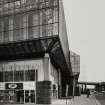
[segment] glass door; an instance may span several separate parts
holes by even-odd
[[[24,90],[17,90],[15,91],[16,97],[16,103],[23,104],[24,102]]]
[[[35,90],[25,90],[25,103],[35,103]]]

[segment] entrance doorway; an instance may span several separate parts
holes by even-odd
[[[35,91],[33,90],[25,90],[25,103],[35,103]]]
[[[10,104],[15,103],[24,103],[24,90],[5,90],[4,93],[4,99],[3,97],[4,103],[12,103]]]
[[[0,103],[2,103],[9,104],[7,103],[11,104],[15,104],[13,103],[17,104],[21,104],[28,103],[26,104],[31,103],[35,103],[35,90],[6,90],[1,92],[3,93],[1,94],[0,95]]]

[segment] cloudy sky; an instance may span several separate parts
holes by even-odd
[[[81,72],[79,80],[90,81],[105,81],[105,0],[63,0],[64,2],[64,7],[66,19],[67,29],[69,39],[70,49],[80,55],[81,59]]]

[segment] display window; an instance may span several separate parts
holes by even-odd
[[[4,66],[6,67],[1,67],[0,69],[0,105],[1,105],[1,103],[10,104],[20,104],[31,103],[35,103],[35,100],[36,96],[35,98],[36,94],[35,96],[36,88],[37,74],[37,70],[33,69],[28,67],[29,68],[24,68],[24,69],[20,67],[16,66],[17,67],[12,66],[14,67],[10,66],[11,67],[7,66]]]

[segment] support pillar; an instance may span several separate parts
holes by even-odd
[[[59,84],[58,85],[58,98],[61,98],[61,93],[62,95],[61,90],[61,73],[59,68],[58,72],[58,76],[59,80],[58,79]]]
[[[81,92],[83,93],[84,89],[83,90],[83,85],[82,83],[82,88]]]
[[[50,74],[49,65],[49,61],[50,57],[49,59],[49,54],[46,53],[43,60],[43,66],[44,78],[45,81],[49,81],[50,79]]]
[[[75,77],[73,77],[73,98],[75,95]]]
[[[52,93],[51,89],[52,85],[50,79],[50,71],[49,67],[50,61],[49,62],[50,59],[48,54],[45,54],[45,57],[43,59],[43,68],[44,80],[42,81],[38,81],[36,84],[36,104],[51,104],[51,97],[52,99],[51,95],[52,96],[51,92]]]
[[[85,86],[85,92],[86,94],[87,87],[86,83]]]

